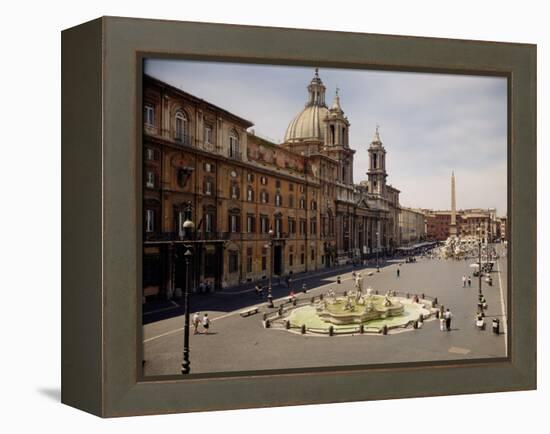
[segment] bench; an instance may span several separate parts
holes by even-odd
[[[259,312],[259,307],[257,306],[254,307],[240,312],[240,316],[243,317],[247,317],[251,315],[255,314]]]

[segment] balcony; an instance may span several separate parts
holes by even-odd
[[[193,137],[189,135],[181,135],[175,137],[174,140],[178,145],[187,146],[193,146],[194,142],[193,141]]]
[[[231,159],[239,161],[242,161],[242,153],[231,149],[229,149],[228,157]]]

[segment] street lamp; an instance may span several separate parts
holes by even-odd
[[[478,238],[478,290],[479,294],[482,294],[482,279],[481,274],[482,276],[481,269],[482,271],[481,254],[481,245],[482,247],[481,240],[481,227],[478,226],[477,230]]]
[[[273,240],[274,232],[272,228],[271,226],[268,232],[269,238],[270,240],[268,244],[270,248],[270,270],[269,279],[268,292],[271,292],[272,288],[272,277],[274,264],[273,255]]]
[[[189,324],[190,320],[189,293],[190,281],[191,283],[190,274],[190,263],[192,256],[192,252],[190,246],[186,246],[186,250],[184,255],[186,270],[186,276],[184,298],[185,307],[184,320],[184,339],[183,358],[181,370],[182,374],[190,374],[189,346]],[[194,228],[194,224],[191,218],[191,204],[189,202],[185,212],[186,216],[183,226],[184,237],[190,236]]]
[[[379,272],[379,233],[380,232],[376,231],[376,260],[377,272]]]

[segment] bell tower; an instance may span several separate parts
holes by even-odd
[[[350,124],[341,106],[340,101],[339,89],[337,87],[332,105],[329,109],[325,119],[324,150],[332,157],[339,161],[339,171],[338,180],[342,183],[348,185],[353,185],[353,155],[355,151],[349,148],[349,128]]]
[[[369,168],[367,173],[368,177],[369,192],[381,196],[385,195],[387,173],[386,170],[385,159],[386,151],[381,141],[379,133],[379,126],[377,125],[374,137],[368,149],[369,155]]]

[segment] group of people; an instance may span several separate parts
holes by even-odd
[[[471,277],[471,276],[466,277],[464,274],[462,277],[462,283],[463,287],[466,287],[466,284],[469,287],[471,287],[471,282],[472,284]]]
[[[207,313],[204,313],[203,317],[201,319],[201,315],[200,312],[196,312],[193,316],[192,322],[193,324],[194,334],[199,334],[199,328],[201,325],[204,331],[204,335],[209,333],[210,324],[210,320]]]

